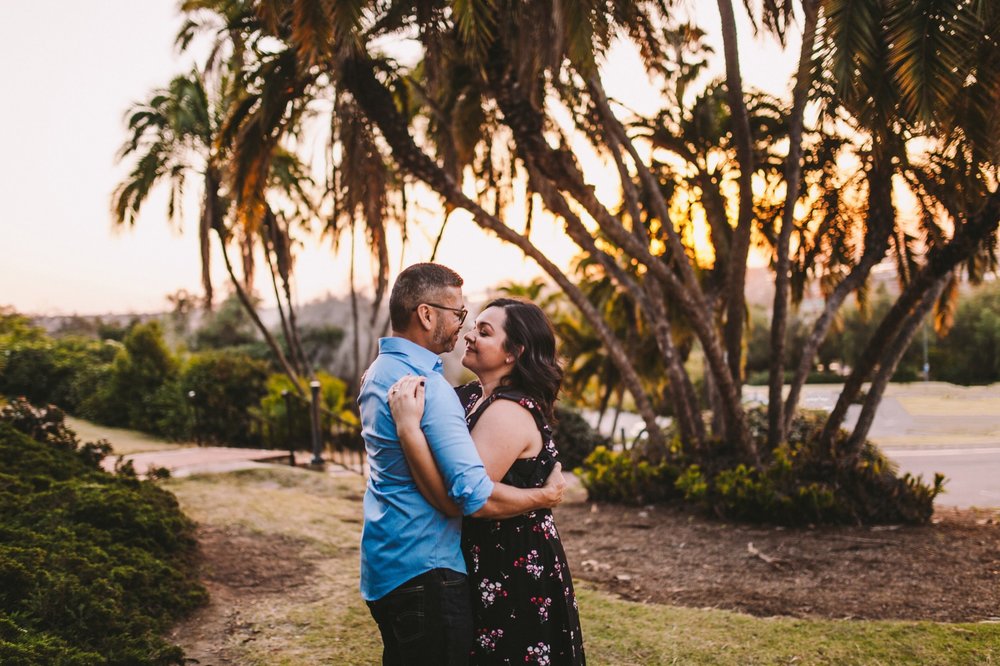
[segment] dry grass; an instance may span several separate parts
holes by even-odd
[[[213,603],[176,629],[172,637],[202,664],[309,666],[323,664],[377,664],[381,650],[378,633],[359,594],[357,581],[362,483],[356,475],[333,476],[276,466],[272,469],[172,480],[165,485],[177,495],[184,511],[206,528],[237,533],[243,546],[209,552],[207,576]],[[753,617],[731,612],[628,602],[581,582],[579,592],[589,663],[598,665],[725,664],[1000,664],[1000,624],[960,624],[848,621]]]

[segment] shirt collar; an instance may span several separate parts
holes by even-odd
[[[379,339],[379,353],[404,356],[419,370],[441,372],[444,364],[438,355],[423,347],[409,340],[399,337],[385,337]]]

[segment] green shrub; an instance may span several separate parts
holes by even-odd
[[[604,446],[598,446],[585,460],[580,472],[581,480],[591,498],[629,504],[644,504],[664,501],[679,496],[674,486],[678,475],[676,468],[667,463],[653,464],[647,461],[638,459],[629,451],[613,451]]]
[[[188,429],[196,427],[199,440],[243,446],[260,446],[260,435],[254,427],[250,410],[258,405],[267,392],[268,367],[266,363],[235,352],[218,351],[194,354],[183,369],[176,396],[188,396],[190,391],[195,391],[189,405],[181,405],[178,409],[189,419],[197,418],[197,423],[188,422]]]
[[[556,421],[553,430],[553,439],[559,454],[559,460],[565,470],[570,470],[580,466],[588,455],[599,446],[610,447],[610,439],[602,435],[592,427],[577,411],[559,406],[555,408]]]
[[[172,623],[205,601],[205,593],[196,580],[192,523],[180,513],[175,497],[158,487],[128,474],[109,475],[98,467],[103,454],[110,450],[106,443],[82,445],[64,424],[59,409],[35,409],[20,399],[0,409],[0,663],[32,665],[67,664],[183,664],[183,652],[160,637]]]
[[[909,475],[897,476],[891,463],[871,443],[866,443],[855,460],[842,453],[837,457],[816,445],[826,416],[821,412],[805,410],[792,421],[786,443],[767,454],[760,468],[743,462],[741,452],[723,442],[708,442],[703,452],[683,451],[675,437],[668,460],[655,466],[628,453],[616,453],[601,448],[585,460],[582,477],[592,499],[630,503],[641,503],[681,498],[713,514],[736,520],[791,525],[812,524],[835,524],[926,523],[933,514],[933,499],[942,491],[943,479],[939,474],[928,484]],[[762,450],[767,441],[767,416],[765,407],[747,411],[750,431]],[[842,450],[843,434],[836,450]]]

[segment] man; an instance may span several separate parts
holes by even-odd
[[[566,484],[558,466],[543,488],[519,489],[490,481],[466,426],[464,411],[455,392],[442,375],[439,354],[453,350],[467,313],[463,303],[461,276],[439,264],[424,263],[410,266],[399,275],[390,295],[390,316],[394,336],[379,340],[379,355],[365,373],[358,399],[370,470],[364,501],[364,523],[361,552],[361,590],[383,638],[383,664],[467,664],[473,636],[471,602],[460,544],[461,520],[436,510],[421,494],[407,464],[388,405],[388,390],[397,380],[408,374],[426,376],[425,407],[421,425],[452,502],[465,514],[485,518],[503,518],[559,504]]]

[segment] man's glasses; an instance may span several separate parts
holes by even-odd
[[[460,308],[454,308],[432,303],[422,303],[425,305],[439,309],[454,312],[458,318],[460,326],[464,324],[468,314],[468,310],[464,307]]]

